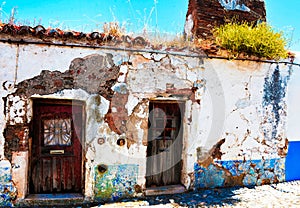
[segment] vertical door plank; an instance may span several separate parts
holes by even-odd
[[[33,105],[34,114],[33,119],[33,148],[31,158],[32,163],[30,172],[30,193],[49,193],[78,192],[82,191],[83,180],[82,143],[81,145],[82,140],[85,115],[83,112],[83,103],[70,101],[67,100],[35,99]],[[43,122],[46,120],[61,120],[64,119],[72,119],[72,138],[71,143],[65,144],[56,143],[49,145],[44,145],[44,126]],[[48,154],[52,150],[64,150],[63,155]]]
[[[147,186],[161,186],[175,184],[180,184],[181,164],[182,140],[181,117],[181,112],[183,105],[179,103],[163,103],[150,102],[149,107],[149,112],[154,112],[149,114],[150,115],[149,120],[151,124],[151,128],[149,128],[152,132],[148,132],[148,136],[147,162]],[[158,137],[157,133],[158,129],[161,131]],[[149,156],[156,156],[150,159]],[[153,173],[159,173],[154,175]]]

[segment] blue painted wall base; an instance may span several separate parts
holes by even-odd
[[[300,180],[300,141],[291,141],[290,143],[289,141],[288,153],[286,157],[286,165],[285,163],[286,169],[286,181],[299,180]]]
[[[2,160],[1,162],[0,160],[0,207],[9,207],[13,206],[13,201],[16,199],[17,195],[17,191],[12,181],[11,167],[10,162],[6,160]]]
[[[138,165],[132,164],[122,165],[108,165],[104,173],[99,172],[98,167],[95,167],[95,201],[108,200],[114,201],[118,199],[131,196],[135,193],[135,185],[137,184],[138,170]]]
[[[274,158],[276,159],[257,160],[241,161],[243,160],[225,161],[220,161],[216,160],[206,168],[202,166],[195,162],[194,168],[195,174],[195,188],[209,188],[231,186],[247,186],[260,185],[264,184],[281,182],[285,181],[285,158]]]

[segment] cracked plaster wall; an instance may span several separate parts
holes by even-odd
[[[24,137],[16,132],[4,135],[9,130],[8,126],[19,127],[27,126],[31,119],[32,112],[30,99],[34,97],[83,100],[86,104],[86,131],[84,148],[85,166],[85,195],[88,200],[98,195],[97,189],[102,188],[97,167],[102,164],[106,165],[111,170],[129,167],[136,164],[136,172],[127,174],[137,184],[130,184],[127,191],[120,188],[131,196],[138,195],[145,187],[148,116],[148,109],[149,101],[153,99],[166,100],[178,100],[185,101],[185,109],[183,121],[183,157],[182,182],[187,188],[209,187],[209,183],[205,184],[199,184],[199,170],[209,175],[216,168],[230,170],[229,164],[241,163],[245,161],[260,161],[276,159],[284,156],[279,150],[285,151],[286,147],[285,138],[285,112],[286,108],[284,96],[280,101],[284,107],[276,111],[269,111],[264,101],[269,88],[265,83],[274,73],[277,66],[249,61],[232,61],[196,58],[172,55],[140,52],[130,52],[81,48],[73,48],[53,46],[19,45],[0,44],[1,56],[1,80],[2,89],[0,91],[2,98],[0,106],[3,110],[0,114],[0,130],[5,133],[0,135],[2,150],[0,156],[4,158],[5,139],[13,135],[17,143]],[[278,126],[271,125],[269,113],[279,115]],[[265,132],[276,128],[276,138],[266,138]],[[12,153],[16,151],[27,151],[27,148],[15,148],[6,141]],[[119,146],[116,142],[121,138],[125,139],[125,146]],[[39,80],[48,80],[39,87],[33,88]],[[288,66],[280,65],[279,69],[284,72],[289,70]],[[232,181],[228,185],[234,185],[234,174],[225,181]],[[124,181],[117,173],[113,181]],[[20,185],[16,186],[22,193],[27,192]],[[28,170],[24,169],[18,173],[25,176]],[[238,161],[225,164],[219,161]],[[69,76],[73,79],[68,87]],[[105,80],[110,73],[112,78]],[[113,179],[106,177],[106,182]],[[101,77],[97,73],[105,73]],[[55,81],[51,76],[59,79]],[[83,70],[86,74],[81,76]]]
[[[225,106],[223,112],[216,112],[214,107],[210,116],[214,117],[214,113],[217,113],[219,119],[223,119],[222,125],[214,127],[214,121],[209,131],[216,131],[222,127],[218,137],[209,138],[198,146],[198,162],[195,166],[196,182],[196,187],[200,188],[207,187],[229,186],[240,185],[259,185],[263,183],[271,183],[285,180],[285,157],[287,152],[288,144],[286,134],[286,94],[288,80],[291,75],[292,66],[288,65],[265,64],[249,62],[242,62],[217,60],[213,60],[209,62],[211,68],[215,70],[223,89],[223,94]],[[235,167],[242,166],[241,172],[234,174],[229,171],[231,167]],[[200,126],[204,126],[201,131],[209,135],[208,131],[202,119]],[[212,107],[218,99],[212,95]],[[208,120],[209,116],[209,112],[201,111],[208,116],[202,116]],[[219,92],[210,87],[212,94]],[[249,167],[249,161],[253,166],[253,170],[245,167]],[[227,161],[226,165],[219,161]],[[216,183],[212,184],[213,179],[214,177]],[[205,108],[205,101],[203,101],[203,108]],[[222,108],[221,102],[217,105]],[[273,164],[277,164],[276,168]]]

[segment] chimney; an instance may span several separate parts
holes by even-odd
[[[212,39],[212,34],[211,30],[215,27],[231,21],[239,22],[243,22],[256,23],[259,21],[266,21],[266,12],[264,0],[189,0],[188,11],[186,15],[185,31],[184,32],[189,39],[192,33],[193,38],[194,37],[205,39]]]

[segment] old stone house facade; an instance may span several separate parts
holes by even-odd
[[[45,197],[55,200],[54,193],[61,200],[75,200],[83,202],[114,200],[124,197],[140,196],[144,194],[171,193],[202,188],[257,185],[285,181],[285,166],[288,144],[286,133],[287,106],[286,101],[287,88],[294,64],[288,61],[283,62],[243,60],[229,60],[225,58],[209,56],[199,50],[183,48],[153,46],[141,37],[115,37],[95,32],[88,34],[50,29],[44,29],[41,25],[34,28],[26,26],[1,25],[0,34],[0,82],[1,86],[0,115],[0,176],[1,205],[38,204]]]
[[[22,200],[33,194],[78,192],[87,200],[114,199],[148,193],[155,187],[178,185],[174,190],[186,190],[199,188],[240,185],[256,185],[281,181],[285,181],[285,158],[287,147],[285,128],[286,111],[285,92],[292,68],[292,64],[242,60],[230,60],[205,57],[202,52],[190,51],[167,48],[159,51],[143,46],[145,42],[139,37],[132,41],[130,47],[124,43],[119,43],[117,48],[113,40],[103,46],[91,39],[80,42],[68,37],[54,38],[45,32],[42,34],[14,35],[1,33],[1,132],[1,178],[2,192],[12,195],[11,199]],[[19,32],[23,29],[17,28],[10,31]]]

